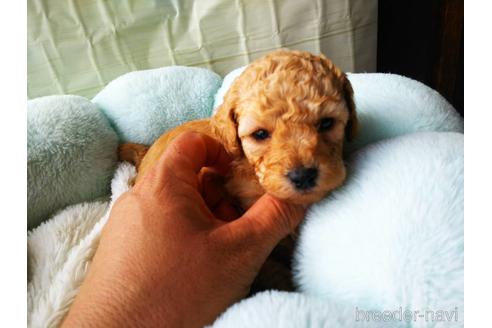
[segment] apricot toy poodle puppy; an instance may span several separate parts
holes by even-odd
[[[351,140],[357,127],[357,121],[352,88],[347,76],[323,55],[317,56],[306,52],[282,50],[272,52],[250,64],[233,83],[224,97],[224,101],[212,118],[188,122],[162,135],[150,148],[137,144],[125,144],[120,146],[120,159],[133,162],[138,168],[137,183],[155,163],[164,151],[171,140],[184,131],[198,131],[219,140],[234,160],[225,185],[228,194],[239,202],[242,209],[247,209],[265,192],[292,203],[310,204],[320,200],[331,190],[341,185],[346,175],[342,154],[344,139]]]
[[[266,192],[288,202],[307,205],[318,201],[330,191],[343,183],[346,173],[342,153],[344,139],[351,140],[358,128],[352,88],[347,76],[323,55],[316,56],[307,52],[282,50],[272,52],[250,64],[232,84],[216,114],[209,119],[191,121],[163,134],[150,148],[139,144],[124,144],[120,146],[120,159],[129,161],[136,165],[138,172],[136,183],[155,164],[173,138],[185,131],[197,131],[216,139],[222,144],[233,159],[225,185],[226,192],[245,210]],[[260,271],[251,289],[252,293],[267,289],[294,290],[290,266],[294,243],[293,236],[288,236],[276,247]],[[202,170],[202,179],[207,170]]]

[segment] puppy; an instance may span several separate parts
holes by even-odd
[[[171,140],[184,131],[194,131],[206,134],[218,140],[234,159],[225,186],[228,194],[238,201],[243,209],[248,209],[265,191],[280,199],[297,204],[310,204],[318,201],[330,191],[343,183],[346,173],[342,155],[344,138],[350,141],[356,132],[357,121],[352,87],[345,74],[323,55],[316,56],[307,52],[282,50],[272,52],[250,64],[232,84],[216,114],[209,119],[188,122],[162,135],[150,148],[137,144],[125,144],[120,147],[120,159],[132,162],[138,167],[137,183],[163,153]]]
[[[225,186],[228,194],[245,210],[266,192],[284,201],[306,205],[319,201],[331,190],[341,185],[347,175],[342,155],[344,139],[350,141],[356,132],[357,120],[352,88],[347,76],[323,55],[317,56],[306,52],[282,50],[272,52],[250,64],[232,84],[216,114],[212,118],[189,122],[162,135],[150,148],[137,144],[125,144],[120,147],[120,159],[132,162],[138,167],[137,183],[160,157],[172,139],[184,131],[194,131],[206,134],[220,142],[233,159],[229,175],[226,179]],[[292,290],[289,267],[292,245],[284,242],[279,251],[281,260],[269,259],[259,275],[263,282],[257,282],[253,289],[274,288]]]

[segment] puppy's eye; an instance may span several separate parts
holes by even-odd
[[[320,132],[324,132],[329,130],[333,126],[334,120],[333,118],[324,118],[320,120],[318,127],[318,131]]]
[[[267,130],[263,129],[260,129],[252,133],[252,137],[257,140],[259,141],[267,139],[269,136],[269,132]]]

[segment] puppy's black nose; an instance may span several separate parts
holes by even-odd
[[[318,168],[312,168],[301,167],[291,170],[287,175],[288,177],[297,190],[306,190],[311,188],[315,186],[318,175]]]

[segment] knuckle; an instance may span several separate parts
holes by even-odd
[[[279,222],[279,225],[281,225],[282,231],[290,232],[294,230],[298,224],[303,215],[303,211],[301,207],[297,205],[293,204],[286,203],[272,197],[272,204],[275,208]]]

